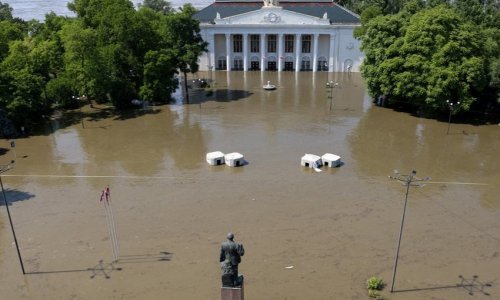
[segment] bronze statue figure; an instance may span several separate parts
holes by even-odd
[[[241,286],[243,280],[243,276],[239,276],[238,271],[238,265],[241,261],[241,258],[244,254],[244,250],[243,245],[238,243],[234,242],[234,235],[231,233],[227,233],[227,240],[221,244],[220,259],[221,268],[222,276],[222,287],[236,287]]]

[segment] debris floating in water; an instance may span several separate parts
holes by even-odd
[[[285,267],[285,269],[292,269],[295,267],[293,266],[289,266]]]

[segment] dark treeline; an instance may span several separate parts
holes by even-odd
[[[499,118],[500,84],[500,1],[483,0],[433,0],[429,1],[415,0],[375,0],[362,2],[348,1],[344,4],[361,13],[362,26],[354,34],[362,41],[362,49],[366,56],[362,69],[369,93],[375,99],[383,99],[386,105],[434,116],[446,115],[451,109],[453,113],[461,114],[464,119],[484,119],[479,121],[485,122],[493,116],[497,122]]]
[[[206,48],[206,43],[201,39],[198,21],[191,19],[196,10],[189,4],[175,11],[165,0],[146,0],[137,10],[129,0],[75,0],[67,5],[77,16],[71,18],[48,13],[43,23],[35,20],[26,21],[12,17],[12,8],[0,2],[0,125],[5,135],[9,122],[17,128],[39,121],[43,115],[50,115],[54,107],[72,108],[82,104],[77,100],[85,99],[102,103],[109,102],[118,109],[129,107],[134,98],[167,103],[178,84],[175,74],[180,73],[198,72],[197,58]]]

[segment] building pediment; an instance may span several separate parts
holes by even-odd
[[[264,5],[261,9],[237,15],[230,16],[225,18],[220,18],[219,13],[214,20],[215,24],[248,25],[261,25],[265,24],[266,26],[279,25],[295,25],[293,24],[302,25],[330,25],[330,21],[326,13],[320,18],[291,11],[278,7],[265,7]]]

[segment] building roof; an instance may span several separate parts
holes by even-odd
[[[279,6],[286,10],[315,17],[322,18],[326,12],[331,23],[340,24],[338,23],[353,24],[361,23],[358,15],[329,0],[279,0]],[[221,18],[229,17],[261,9],[263,6],[263,1],[249,0],[216,0],[215,2],[201,10],[194,15],[194,18],[203,23],[212,22],[216,17],[217,13],[219,13]]]

